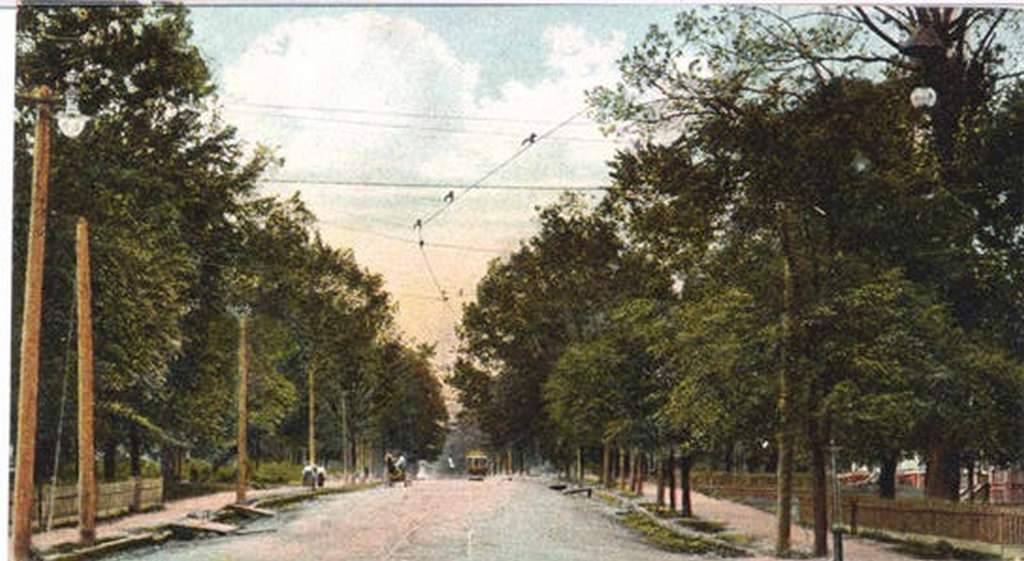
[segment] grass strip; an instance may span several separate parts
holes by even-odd
[[[672,552],[704,555],[705,554],[716,554],[723,557],[744,557],[748,555],[744,550],[723,543],[700,537],[680,534],[658,524],[648,516],[635,510],[625,514],[621,519],[625,525],[639,532],[651,543],[660,549]]]

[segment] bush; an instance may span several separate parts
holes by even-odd
[[[196,458],[188,458],[184,460],[183,470],[183,474],[186,479],[193,483],[210,480],[213,474],[211,464],[204,460]]]
[[[223,465],[215,470],[211,475],[213,482],[228,483],[236,481],[238,476],[236,466],[234,465]]]
[[[254,483],[267,484],[282,484],[301,479],[303,466],[285,461],[267,462],[261,464],[255,471],[251,479]]]

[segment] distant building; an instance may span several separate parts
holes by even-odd
[[[994,504],[1020,504],[1024,505],[1024,469],[1017,468],[1015,469],[996,470],[994,469],[990,470],[988,477],[990,488],[990,501]]]
[[[975,473],[973,482],[968,481],[968,470],[962,470],[961,479],[961,496],[965,498],[970,495],[970,488],[974,486],[976,500],[983,500],[987,493],[988,501],[992,504],[1017,504],[1024,505],[1024,467],[1019,466],[1006,469],[990,468],[978,469]],[[896,477],[898,485],[921,489],[925,488],[926,467],[923,462],[916,458],[902,461],[898,467]]]

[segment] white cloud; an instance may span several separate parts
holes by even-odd
[[[515,152],[529,133],[541,133],[585,107],[584,90],[617,80],[616,59],[626,50],[624,34],[595,39],[577,26],[548,27],[544,32],[546,78],[533,82],[507,81],[484,96],[478,65],[458,58],[439,36],[415,20],[367,11],[336,17],[305,18],[283,23],[251,43],[237,62],[227,65],[222,76],[227,119],[238,126],[243,139],[278,147],[287,164],[277,174],[281,177],[387,181],[472,182]],[[488,182],[493,183],[529,183],[551,185],[607,183],[606,161],[613,153],[615,145],[601,137],[596,126],[583,117],[538,143]],[[555,201],[557,192],[471,192],[424,233],[433,241],[505,248],[515,247],[513,240],[532,234],[534,206]],[[410,238],[412,221],[436,209],[444,192],[324,188],[304,187],[304,197],[320,219],[346,221],[381,232]],[[384,275],[390,286],[426,295],[436,292],[422,267],[418,248],[324,225],[327,241],[355,248],[357,259]],[[444,284],[470,294],[492,255],[438,251],[430,256]],[[433,333],[435,341],[449,339],[452,322],[440,303],[422,299],[402,301],[398,323],[411,334]],[[399,113],[482,116],[516,121],[489,121],[413,118]],[[357,112],[321,112],[248,106],[241,103],[296,107],[330,107],[362,110]],[[283,118],[280,114],[317,116],[323,120]],[[421,128],[457,129],[465,135]]]

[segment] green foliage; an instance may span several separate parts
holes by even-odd
[[[62,94],[68,72],[78,71],[82,111],[93,117],[80,138],[53,137],[42,351],[39,453],[36,473],[45,478],[52,467],[64,374],[73,370],[72,335],[75,216],[88,217],[91,228],[94,328],[99,442],[112,449],[123,443],[135,457],[160,457],[169,479],[184,448],[193,457],[210,461],[214,480],[232,480],[223,465],[234,453],[239,339],[235,307],[249,308],[249,450],[255,457],[291,457],[306,443],[307,378],[313,372],[317,387],[317,429],[321,435],[336,435],[344,413],[351,428],[346,440],[323,437],[325,452],[335,457],[359,439],[380,439],[382,434],[401,434],[402,446],[429,457],[439,446],[447,414],[426,351],[410,348],[393,336],[393,305],[380,277],[361,268],[350,250],[329,247],[314,229],[316,221],[297,195],[286,199],[257,196],[257,179],[277,160],[264,146],[246,152],[219,115],[211,72],[193,44],[187,9],[179,6],[76,8],[28,6],[18,11],[17,87],[23,91],[45,83]],[[34,110],[19,104],[16,123],[14,285],[23,286],[32,162],[31,139]],[[74,427],[64,426],[62,449],[73,450]],[[391,406],[403,408],[409,416],[383,414]],[[20,299],[15,299],[14,320],[20,322]],[[75,408],[72,391],[65,410]]]
[[[278,462],[264,462],[260,464],[252,475],[252,482],[262,484],[284,484],[301,479],[303,466],[297,464],[284,461]]]
[[[478,300],[465,308],[460,332],[467,350],[451,380],[464,406],[476,417],[496,448],[514,447],[551,453],[559,446],[559,437],[554,433],[544,399],[544,386],[567,345],[588,339],[609,321],[603,315],[609,305],[638,295],[665,296],[668,282],[654,274],[656,266],[639,255],[626,251],[612,221],[588,211],[581,201],[570,196],[555,205],[540,211],[541,231],[508,258],[493,262],[477,289]]]

